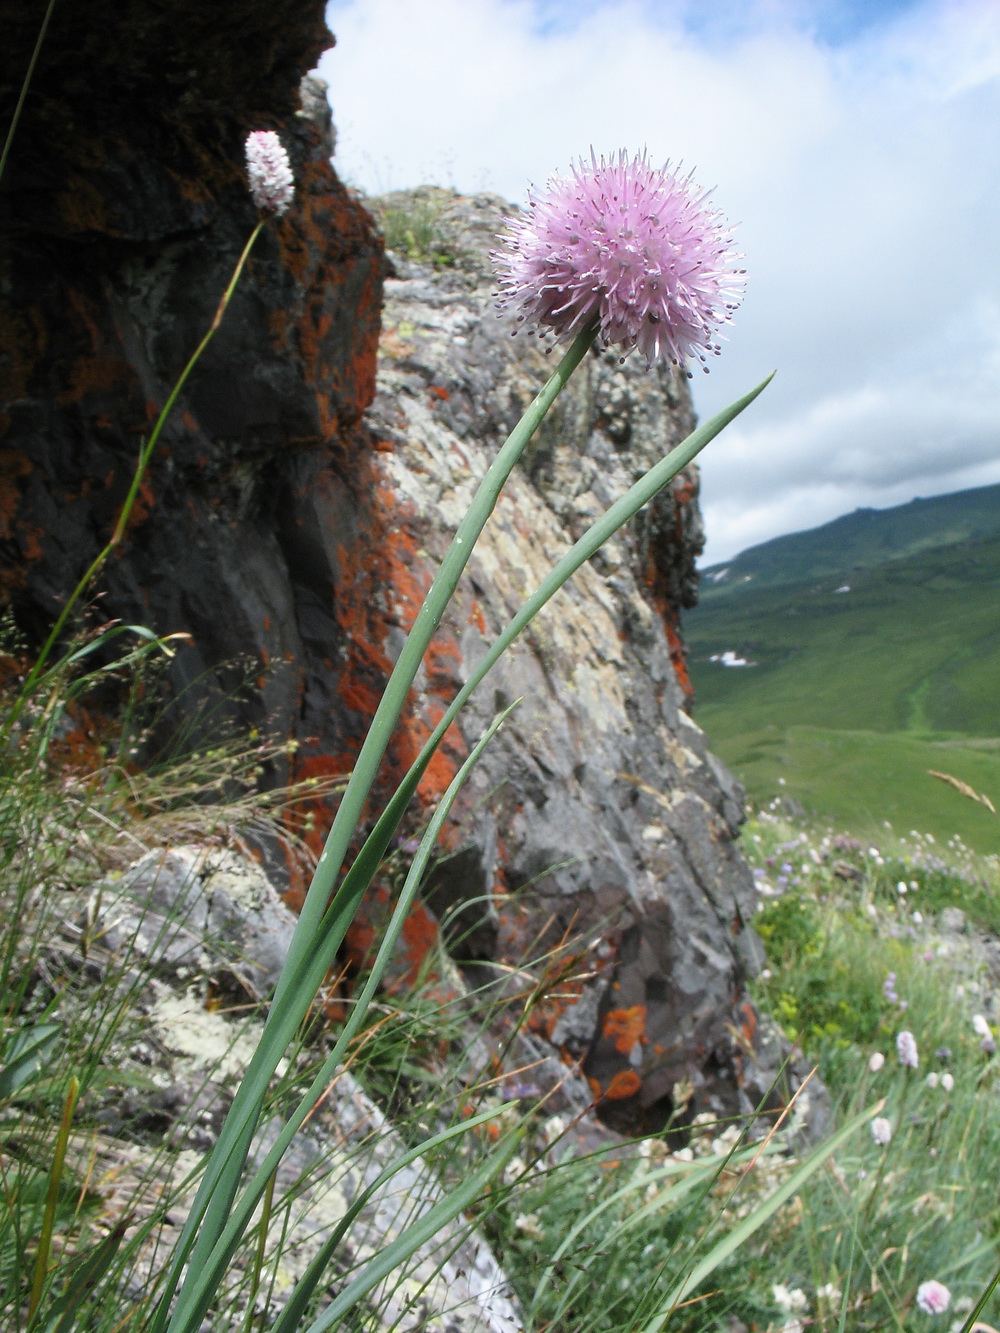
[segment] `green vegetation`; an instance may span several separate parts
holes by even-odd
[[[455,262],[455,238],[443,224],[443,214],[448,192],[436,187],[426,186],[412,190],[400,191],[366,200],[383,233],[386,249],[413,260],[427,262],[439,269],[452,266]]]
[[[815,529],[783,536],[744,551],[730,561],[706,568],[703,601],[740,594],[748,582],[759,588],[844,575],[975,538],[1000,534],[1000,486],[995,485],[924,499],[885,510],[860,509]]]
[[[910,545],[936,537],[941,544],[913,555],[905,552],[906,506],[890,512],[896,545],[884,563],[793,583],[790,571],[823,563],[827,547],[826,528],[767,544],[768,562],[760,579],[714,587],[707,581],[704,603],[684,618],[696,697],[696,717],[721,757],[732,766],[759,803],[781,792],[810,810],[859,831],[879,828],[883,820],[945,837],[954,831],[983,852],[998,846],[998,824],[984,809],[945,792],[927,770],[945,770],[994,798],[1000,796],[1000,535],[974,537],[943,544],[949,529],[920,526]],[[984,521],[984,498],[995,503],[1000,487],[963,494],[976,499],[965,517]],[[955,518],[949,497],[920,504]],[[727,668],[718,659],[727,651],[754,665]],[[806,539],[815,537],[818,554],[812,560]],[[848,546],[844,564],[858,552]]]

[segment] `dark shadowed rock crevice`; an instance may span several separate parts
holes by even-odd
[[[228,664],[249,658],[260,676],[250,703],[226,705],[241,724],[264,722],[300,740],[297,777],[349,769],[401,644],[479,477],[553,365],[535,341],[494,315],[487,256],[503,212],[499,199],[428,190],[394,202],[429,209],[436,251],[426,260],[395,251],[389,278],[372,216],[332,171],[329,109],[317,84],[298,85],[327,40],[320,4],[108,5],[90,1],[56,11],[0,201],[0,589],[35,642],[114,525],[142,438],[206,327],[255,219],[244,181],[241,144],[249,129],[276,128],[290,151],[297,183],[294,207],[263,234],[223,325],[177,406],[133,517],[126,546],[104,574],[101,613],[193,636],[173,665],[173,688],[225,698]],[[754,1068],[755,1019],[745,984],[759,963],[753,882],[736,842],[743,798],[690,717],[678,614],[694,600],[701,535],[696,469],[689,468],[574,578],[493,674],[430,764],[403,838],[412,836],[498,708],[523,700],[475,773],[446,832],[443,858],[405,938],[397,973],[404,983],[424,966],[441,917],[460,913],[455,950],[473,978],[517,975],[532,950],[573,954],[522,1040],[610,1124],[624,1130],[659,1127],[674,1113],[747,1111],[771,1076]],[[487,646],[552,564],[601,512],[692,427],[692,407],[683,375],[592,352],[545,422],[498,506],[436,637],[387,756],[381,791],[402,774]],[[10,39],[0,60],[0,92],[10,104],[35,35],[22,6],[2,5]],[[388,890],[379,884],[348,946],[361,959]]]

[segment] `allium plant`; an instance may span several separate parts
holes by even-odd
[[[606,161],[604,157],[575,165],[569,178],[553,176],[543,192],[530,191],[528,209],[508,223],[508,233],[494,255],[499,281],[500,307],[517,309],[525,321],[562,339],[577,333],[597,318],[601,343],[644,355],[648,367],[664,357],[679,365],[719,353],[718,329],[729,322],[743,295],[744,276],[727,222],[707,204],[708,192],[694,185],[690,176],[651,166],[644,153],[629,159],[624,151]]]
[[[345,872],[344,868],[394,728],[427,649],[506,479],[556,397],[596,340],[640,350],[648,363],[716,351],[715,329],[729,319],[743,285],[725,229],[690,184],[620,155],[616,162],[576,173],[587,238],[570,233],[574,189],[563,195],[565,208],[537,209],[524,218],[497,258],[501,284],[559,335],[575,335],[567,352],[492,462],[453,538],[395,665],[341,800],[292,940],[257,1051],[236,1094],[204,1173],[151,1321],[150,1333],[192,1333],[201,1328],[278,1162],[330,1083],[361,1023],[417,888],[418,875],[403,888],[364,991],[357,997],[349,1019],[288,1122],[249,1180],[242,1173],[270,1080],[324,982],[355,913],[443,736],[480,682],[544,605],[584,563],[762,391],[766,381],[700,427],[651,469],[580,537],[531,594],[458,692]],[[330,1328],[417,1244],[415,1237],[402,1236],[327,1306],[309,1331]],[[487,1164],[440,1206],[457,1216],[501,1169],[516,1147],[516,1136],[504,1135]],[[336,1251],[332,1243],[314,1262],[300,1292],[282,1315],[281,1333],[294,1326],[292,1310],[304,1309]],[[564,260],[555,259],[547,228],[561,217],[564,224]],[[415,865],[432,854],[433,826],[417,854]],[[482,742],[455,781],[462,781]]]

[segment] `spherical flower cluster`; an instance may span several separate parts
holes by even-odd
[[[916,1069],[919,1063],[917,1044],[911,1032],[904,1030],[898,1034],[896,1043],[899,1062],[905,1067]]]
[[[553,177],[543,192],[530,191],[527,211],[509,222],[508,234],[492,257],[499,277],[500,308],[516,308],[522,319],[561,338],[574,335],[597,317],[602,344],[643,354],[649,367],[664,357],[680,365],[693,355],[703,362],[721,349],[716,339],[719,326],[730,322],[744,291],[744,270],[736,267],[741,256],[733,249],[731,231],[718,212],[706,206],[707,194],[686,177],[652,167],[643,154],[629,160],[623,151],[610,160],[592,158],[573,167],[571,178]]]
[[[871,1123],[871,1131],[872,1137],[876,1145],[882,1147],[887,1146],[891,1140],[892,1136],[892,1128],[891,1123],[887,1118],[881,1117],[876,1117]]]
[[[921,1283],[917,1291],[916,1301],[920,1310],[927,1314],[940,1314],[948,1309],[951,1299],[951,1294],[948,1288],[940,1282],[932,1279]]]
[[[262,212],[279,216],[284,214],[292,201],[294,190],[294,180],[288,155],[277,134],[272,131],[255,131],[248,136],[245,147],[249,188],[255,206]]]
[[[868,1068],[870,1072],[875,1073],[879,1072],[885,1064],[885,1056],[880,1052],[874,1052],[870,1057],[868,1063]]]

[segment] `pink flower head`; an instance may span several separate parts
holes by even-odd
[[[292,201],[294,190],[294,180],[288,155],[277,134],[272,131],[254,131],[247,137],[245,148],[250,192],[255,206],[262,212],[279,216],[284,214]]]
[[[735,267],[741,257],[732,247],[731,230],[718,212],[706,206],[707,192],[693,185],[691,178],[651,167],[644,152],[630,161],[623,150],[616,157],[575,164],[571,178],[553,177],[541,194],[531,189],[527,211],[509,222],[508,234],[492,257],[499,277],[500,306],[518,308],[521,318],[562,338],[574,335],[597,315],[603,344],[641,352],[649,367],[662,357],[681,365],[691,354],[706,362],[706,353],[718,354],[717,329],[730,320],[744,292],[744,270]]]
[[[918,1287],[916,1299],[918,1307],[926,1314],[939,1314],[944,1312],[948,1309],[951,1299],[951,1294],[949,1290],[943,1283],[933,1279],[924,1282]]]
[[[911,1032],[904,1030],[899,1033],[896,1040],[898,1058],[901,1064],[906,1067],[916,1069],[919,1063],[918,1052],[916,1042]]]

